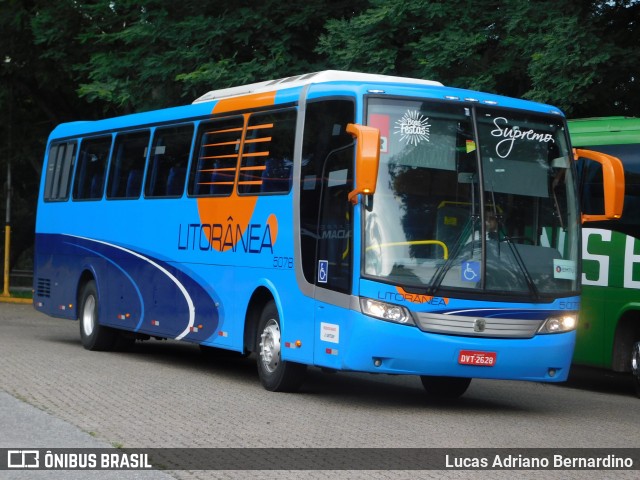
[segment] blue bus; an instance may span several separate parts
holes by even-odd
[[[567,378],[574,346],[580,286],[580,215],[576,193],[574,160],[563,113],[548,105],[448,87],[432,81],[339,71],[326,71],[209,92],[190,105],[96,121],[61,124],[52,132],[47,145],[37,211],[34,292],[34,307],[45,314],[79,321],[81,342],[88,350],[109,350],[122,340],[165,338],[255,355],[260,381],[270,391],[293,391],[301,386],[307,365],[332,370],[418,375],[428,393],[440,397],[462,396],[473,377],[558,382]],[[612,218],[621,212],[620,172],[611,158],[603,157],[605,217]]]

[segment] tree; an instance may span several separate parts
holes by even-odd
[[[57,1],[31,0],[0,0],[0,179],[11,161],[13,176],[14,259],[32,244],[37,186],[46,139],[53,127],[60,122],[90,119],[188,103],[209,90],[331,68],[429,78],[457,87],[482,90],[556,104],[570,116],[640,115],[640,23],[639,0],[411,0],[308,0],[293,7],[280,0],[221,2],[178,2],[166,0]]]
[[[370,8],[349,19],[328,20],[326,33],[320,37],[317,51],[327,57],[327,62],[341,68],[435,79],[452,86],[482,90],[555,104],[570,115],[585,115],[640,114],[639,64],[640,3],[633,1],[605,1],[549,0],[532,2],[528,0],[415,0],[411,2],[390,2],[382,0],[372,0]]]
[[[78,66],[84,79],[78,93],[89,101],[99,99],[124,111],[157,108],[191,101],[209,90],[308,72],[322,67],[314,48],[327,18],[345,15],[363,1],[343,2],[323,0],[309,0],[292,9],[285,1],[271,0],[256,2],[243,0],[222,6],[217,2],[191,4],[158,0],[144,2],[121,0],[106,5],[82,6],[84,14],[97,21],[94,27],[78,35],[83,45],[96,45],[87,64]]]

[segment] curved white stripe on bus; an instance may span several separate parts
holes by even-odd
[[[114,244],[90,238],[73,235],[69,235],[69,236],[78,238],[93,242],[99,243],[119,249],[135,256],[149,263],[161,271],[171,279],[181,291],[188,305],[189,311],[189,321],[187,326],[184,331],[175,338],[176,340],[180,340],[186,336],[189,333],[195,322],[195,308],[192,300],[186,289],[174,275],[163,267],[150,259],[136,252]]]

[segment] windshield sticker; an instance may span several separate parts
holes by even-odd
[[[378,128],[380,132],[380,153],[388,153],[388,142],[390,127],[390,116],[381,114],[371,114],[369,118],[369,125],[375,128]]]
[[[467,282],[476,282],[480,281],[480,262],[474,261],[466,261],[462,262],[461,269],[461,280]]]
[[[400,134],[400,142],[406,142],[407,144],[416,146],[423,141],[429,141],[430,131],[430,126],[428,117],[423,116],[419,111],[413,110],[408,110],[396,123],[394,134]]]
[[[466,145],[466,153],[470,153],[476,150],[476,143],[472,140],[466,140],[465,147]]]
[[[519,126],[509,127],[507,118],[501,117],[496,117],[493,121],[496,128],[490,132],[493,137],[500,138],[504,138],[496,144],[496,153],[500,158],[504,158],[508,157],[512,150],[516,140],[544,143],[555,142],[552,133],[541,133],[537,132],[532,129],[528,130],[521,130]]]
[[[318,269],[318,283],[328,283],[328,260],[319,260]]]
[[[576,267],[576,262],[571,260],[555,259],[553,260],[554,268],[554,278],[558,279],[562,279],[575,280],[577,272]]]

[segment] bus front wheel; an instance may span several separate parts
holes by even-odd
[[[639,398],[640,396],[640,342],[635,342],[632,347],[631,362],[633,380],[636,392]]]
[[[113,330],[99,324],[98,317],[99,308],[97,290],[95,282],[92,280],[85,285],[82,291],[79,313],[80,335],[83,347],[88,350],[101,350],[103,351],[112,349],[117,338],[117,333]]]
[[[428,395],[434,398],[441,399],[452,399],[460,397],[465,393],[471,382],[471,378],[434,376],[421,376],[421,381]]]
[[[272,391],[289,392],[298,390],[304,379],[306,365],[281,360],[281,351],[282,347],[279,314],[275,302],[269,301],[262,312],[258,326],[256,343],[258,347],[257,364],[260,381],[266,390]]]

